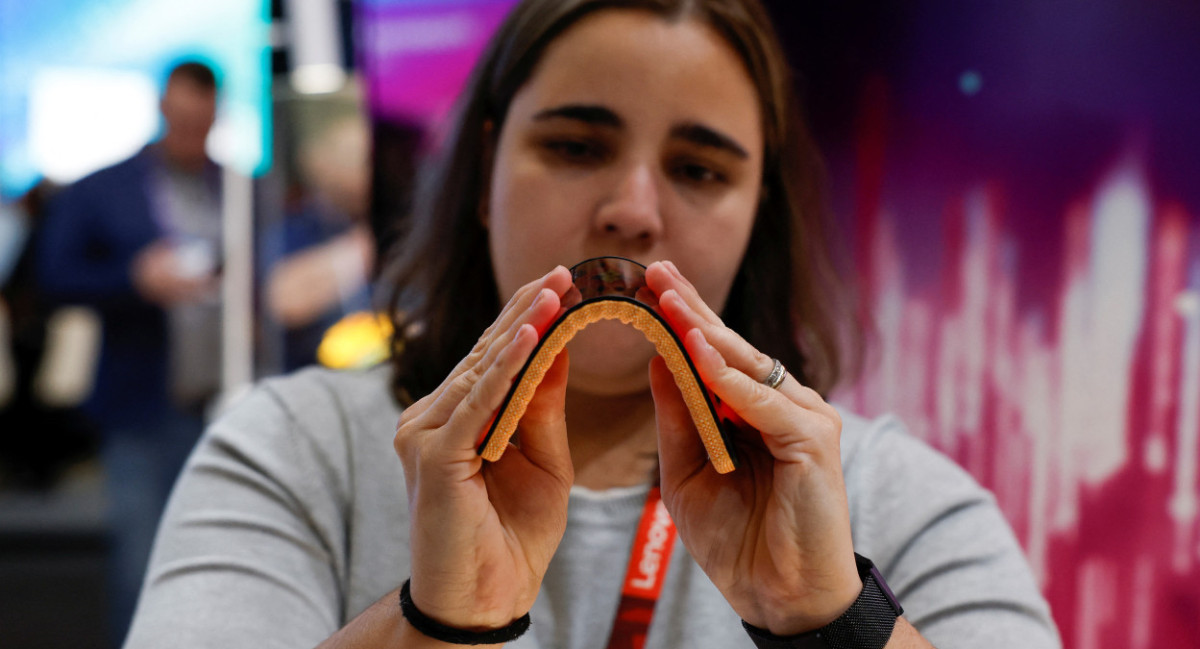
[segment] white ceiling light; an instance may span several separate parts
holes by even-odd
[[[316,94],[334,92],[342,88],[346,80],[346,74],[341,64],[340,25],[334,0],[289,0],[287,7],[287,21],[290,40],[289,55],[291,62],[290,83],[296,92],[304,94]]]

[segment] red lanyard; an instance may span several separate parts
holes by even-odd
[[[649,492],[641,517],[624,581],[621,599],[607,649],[643,649],[656,604],[661,594],[663,582],[669,565],[676,535],[676,529],[662,501],[659,487],[655,486]]]

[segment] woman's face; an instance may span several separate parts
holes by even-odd
[[[763,138],[757,93],[737,53],[710,27],[690,19],[672,23],[645,11],[607,9],[580,20],[550,44],[527,83],[514,96],[495,148],[485,216],[494,268],[502,300],[558,263],[567,266],[591,257],[616,254],[643,262],[672,259],[715,311],[722,309],[746,247],[757,208],[762,176]],[[579,335],[571,345],[571,386],[595,392],[617,393],[646,388],[646,361],[655,352],[636,330],[617,323],[597,323]]]

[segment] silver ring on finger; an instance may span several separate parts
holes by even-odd
[[[770,374],[760,382],[772,389],[777,389],[782,383],[787,375],[787,371],[779,359],[772,359],[774,364]]]

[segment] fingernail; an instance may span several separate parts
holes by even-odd
[[[665,260],[663,263],[676,275],[681,275],[678,269],[673,262],[669,260]]]

